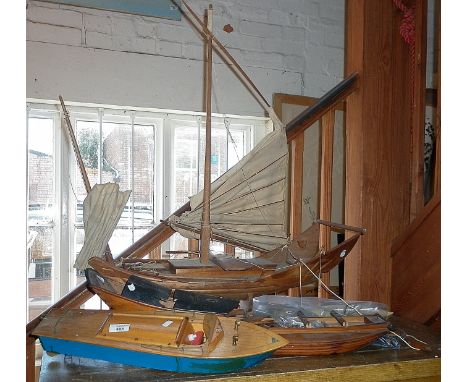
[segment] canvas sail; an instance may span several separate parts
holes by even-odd
[[[99,257],[103,255],[107,244],[111,237],[130,195],[131,191],[120,192],[118,184],[113,183],[108,183],[104,184],[95,184],[85,199],[83,205],[83,215],[85,236],[84,240],[84,244],[75,262],[74,267],[78,269],[83,270],[88,267],[88,259],[94,256]]]
[[[232,241],[262,250],[268,251],[286,243],[287,239],[288,154],[287,140],[284,129],[280,128],[267,135],[258,145],[234,166],[211,184],[210,210],[210,222],[212,234],[222,237],[226,242]],[[190,198],[191,211],[186,212],[180,216],[170,216],[169,221],[170,226],[186,238],[200,239],[199,234],[201,227],[203,203],[203,190]]]

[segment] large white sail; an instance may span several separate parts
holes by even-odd
[[[268,251],[286,243],[287,239],[288,153],[287,141],[284,129],[280,128],[267,135],[259,144],[234,166],[211,184],[210,210],[210,222],[212,234],[222,237],[226,242],[230,240],[263,250]],[[170,216],[169,221],[171,226],[185,237],[198,239],[202,220],[203,190],[190,198],[191,210],[179,216]]]
[[[104,254],[105,248],[112,235],[130,195],[131,191],[120,192],[118,184],[112,183],[107,183],[105,184],[98,184],[94,185],[90,192],[86,197],[83,204],[83,216],[85,236],[84,244],[76,259],[74,266],[76,268],[82,270],[88,267],[88,262],[89,258],[94,256],[99,257]]]

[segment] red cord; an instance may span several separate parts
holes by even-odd
[[[415,86],[414,81],[416,60],[415,47],[416,24],[415,15],[415,8],[414,6],[410,8],[406,7],[402,0],[393,0],[393,2],[398,9],[403,13],[402,21],[400,27],[400,34],[404,40],[409,46],[410,51],[411,67],[410,75],[411,75],[412,96],[411,103],[411,109],[413,112],[415,107],[414,98],[414,91]],[[413,113],[411,113],[411,121],[412,117]]]
[[[403,14],[403,18],[402,22],[400,26],[400,33],[403,38],[407,44],[411,47],[415,45],[415,11],[414,7],[410,8],[405,6],[402,0],[392,0],[396,6]]]

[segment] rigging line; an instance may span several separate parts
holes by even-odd
[[[78,199],[74,189],[72,181],[70,175],[68,175],[68,177],[70,185],[71,190],[75,197],[75,200],[78,201]]]
[[[395,332],[391,330],[388,331],[397,337],[409,347],[414,350],[421,350],[421,349],[414,347],[407,342],[404,338]],[[425,342],[419,340],[413,336],[410,337],[412,337],[416,339],[416,340],[420,342],[425,343]]]
[[[299,287],[300,299],[300,305],[302,308],[303,304],[303,301],[302,296],[303,298],[302,289],[302,265],[301,263],[299,269],[300,277],[300,281],[299,279],[300,283]]]
[[[352,309],[358,313],[358,315],[362,316],[363,314],[356,308],[351,305],[342,298],[332,291],[320,278],[320,277],[315,274],[310,268],[301,258],[297,258],[297,257],[293,255],[289,248],[287,248],[288,251],[292,258],[296,260],[298,262],[303,264],[311,273],[317,280],[322,287],[330,293],[340,300],[348,307]]]

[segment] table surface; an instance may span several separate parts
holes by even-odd
[[[330,380],[351,381],[356,379],[385,381],[396,380],[440,380],[440,334],[424,326],[394,317],[390,321],[398,332],[402,331],[426,342],[430,349],[418,351],[409,348],[402,344],[399,350],[377,348],[372,345],[358,351],[343,354],[327,356],[269,358],[260,365],[234,373],[205,375],[167,372],[141,368],[81,357],[58,355],[52,356],[44,352],[42,359],[40,382],[71,381],[175,381],[234,380],[238,381],[252,380],[261,376],[262,380],[287,381],[310,380]]]

